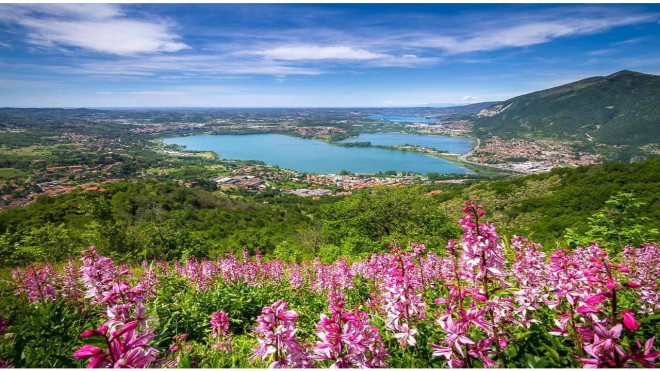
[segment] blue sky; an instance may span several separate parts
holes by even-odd
[[[576,5],[422,4],[418,5],[372,4],[287,5],[275,4],[0,4],[0,106],[33,107],[310,107],[403,106],[442,103],[459,104],[499,100],[596,75],[607,75],[623,69],[660,74],[660,4],[621,5],[613,4]]]

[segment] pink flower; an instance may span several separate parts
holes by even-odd
[[[0,317],[0,334],[2,334],[6,331],[10,324],[10,322],[6,320],[1,316]]]
[[[395,329],[400,332],[394,333],[394,337],[399,340],[402,345],[407,344],[411,346],[416,346],[417,343],[414,337],[417,333],[417,330],[413,328],[409,328],[409,327],[407,324],[395,325]]]
[[[13,270],[12,275],[17,287],[14,294],[19,295],[23,293],[28,293],[27,299],[31,303],[37,303],[41,301],[52,301],[56,300],[58,296],[55,290],[57,283],[55,280],[57,276],[53,267],[51,264],[45,264],[41,266],[29,265],[24,271],[18,270]]]
[[[82,347],[74,352],[74,358],[79,359],[88,358],[93,357],[103,352],[103,349],[95,346],[89,345],[85,345]]]
[[[479,301],[481,301],[483,302],[487,300],[487,298],[485,294],[481,293],[473,293],[475,294],[471,294],[470,296]]]
[[[148,345],[155,335],[154,331],[148,328],[137,331],[142,322],[146,324],[146,320],[141,317],[145,310],[142,304],[132,314],[133,320],[128,320],[131,316],[128,311],[131,304],[121,305],[122,308],[112,308],[107,311],[112,314],[107,322],[96,330],[87,330],[80,335],[84,337],[96,336],[103,337],[108,347],[105,349],[90,345],[85,345],[73,353],[76,359],[82,359],[91,358],[88,368],[107,367],[133,367],[144,368],[156,363],[158,351]]]
[[[212,327],[213,333],[214,338],[228,335],[229,323],[227,313],[223,311],[219,311],[212,314],[210,322]]]
[[[639,328],[639,326],[636,320],[635,320],[633,312],[625,310],[622,311],[623,323],[624,325],[628,330],[633,331],[637,331]]]
[[[615,284],[613,280],[607,280],[606,283],[606,288],[610,290],[613,290],[615,288]]]
[[[654,337],[647,340],[644,347],[642,347],[639,340],[636,340],[636,349],[632,351],[627,362],[633,365],[639,364],[641,367],[650,368],[654,368],[657,366],[656,359],[660,357],[660,351],[652,351],[654,341]]]
[[[218,340],[214,346],[217,349],[224,351],[231,351],[231,338],[229,330],[229,321],[227,315],[227,313],[223,311],[212,313],[212,317],[210,321],[212,328],[212,335],[214,338],[218,338]]]
[[[349,312],[344,309],[343,300],[329,306],[332,312],[331,318],[322,313],[316,326],[317,330],[315,333],[319,338],[313,349],[314,359],[321,360],[330,360],[334,362],[330,367],[344,368],[353,367],[366,368],[387,367],[384,358],[389,356],[383,344],[377,328],[369,324],[369,318],[365,312]]]
[[[436,298],[434,301],[434,303],[438,305],[447,304],[451,303],[451,300],[446,298]]]
[[[591,306],[579,306],[576,311],[581,314],[594,313],[599,313],[600,311],[599,309]]]
[[[253,350],[253,354],[252,361],[260,358],[264,360],[272,354],[274,355],[274,361],[270,364],[269,368],[305,368],[314,364],[309,360],[309,356],[295,338],[295,333],[298,331],[294,321],[299,317],[295,311],[288,310],[288,306],[286,302],[282,300],[278,300],[272,306],[263,308],[262,313],[257,319],[258,325],[255,329],[259,347]]]
[[[602,295],[593,295],[584,300],[585,303],[591,305],[597,304],[607,299],[606,298],[606,297]]]

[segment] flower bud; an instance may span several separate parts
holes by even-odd
[[[606,298],[605,296],[601,295],[594,295],[584,300],[585,303],[591,305],[597,304],[605,300]]]
[[[103,349],[100,348],[95,346],[89,345],[85,345],[81,347],[81,348],[74,352],[74,358],[78,359],[89,358],[97,355],[103,352]]]
[[[606,285],[607,289],[612,290],[615,288],[615,284],[612,280],[608,280],[606,283]]]
[[[577,308],[577,312],[581,314],[594,313],[599,313],[600,311],[599,309],[591,306],[581,306]]]
[[[85,330],[79,335],[84,338],[85,338],[98,335],[100,334],[95,330]]]
[[[623,310],[622,312],[623,322],[624,326],[629,330],[631,331],[635,331],[639,329],[639,325],[636,320],[635,321],[634,315],[631,311]]]

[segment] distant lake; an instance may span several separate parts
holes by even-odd
[[[439,151],[446,151],[450,153],[456,153],[461,154],[469,152],[472,149],[471,140],[467,139],[461,139],[435,135],[422,135],[410,134],[388,133],[365,133],[356,138],[350,138],[340,141],[345,143],[356,142],[369,142],[373,145],[402,145],[407,144],[421,146],[435,149]]]
[[[343,147],[329,144],[318,140],[297,138],[278,134],[249,134],[247,135],[197,135],[163,139],[165,143],[185,146],[188,150],[216,152],[222,159],[251,160],[259,160],[266,163],[302,172],[322,174],[338,173],[342,170],[358,173],[374,173],[392,170],[422,173],[447,173],[460,174],[471,173],[470,170],[443,159],[417,153],[365,147]]]
[[[432,123],[438,121],[437,119],[432,119],[424,117],[408,116],[399,116],[377,115],[367,116],[367,118],[375,120],[384,120],[396,122],[419,123]]]

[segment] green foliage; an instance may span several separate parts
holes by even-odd
[[[587,230],[589,218],[595,213],[602,210],[609,198],[620,192],[633,194],[638,201],[646,204],[641,213],[643,217],[638,223],[646,229],[660,229],[660,205],[657,201],[660,184],[660,159],[651,159],[633,164],[608,163],[575,168],[557,168],[548,173],[481,183],[466,188],[449,190],[437,196],[442,202],[442,206],[453,219],[458,219],[461,214],[457,212],[465,199],[479,200],[489,211],[489,220],[496,224],[501,231],[507,235],[519,234],[526,235],[538,242],[551,247],[563,242],[561,238],[568,227],[580,231]]]
[[[400,245],[410,242],[423,242],[430,248],[438,248],[445,243],[446,239],[457,236],[457,229],[450,224],[446,216],[440,211],[439,204],[432,198],[425,196],[421,187],[402,188],[390,187],[380,187],[373,190],[360,192],[339,202],[327,205],[321,210],[320,215],[325,222],[323,227],[331,243],[352,252],[351,256],[360,256],[382,250],[396,240]]]
[[[588,230],[581,231],[571,228],[566,229],[565,239],[571,246],[586,246],[593,242],[597,242],[611,253],[618,253],[627,245],[636,246],[648,242],[656,240],[659,233],[658,228],[649,228],[644,224],[648,224],[649,217],[645,216],[644,203],[639,201],[630,193],[619,192],[606,201],[607,207],[603,210],[588,219]]]
[[[524,95],[499,103],[502,108],[508,107],[500,113],[490,117],[483,117],[475,120],[475,130],[478,135],[490,134],[509,137],[520,136],[525,133],[564,138],[574,138],[577,134],[582,141],[588,138],[584,134],[589,134],[600,143],[615,144],[632,144],[636,145],[656,142],[660,134],[657,123],[660,116],[660,107],[657,103],[657,98],[660,94],[660,76],[644,74],[630,71],[621,71],[605,77],[593,77],[557,87]]]
[[[267,205],[248,199],[236,199],[195,188],[188,188],[171,183],[159,183],[147,181],[138,183],[119,183],[108,185],[105,194],[95,194],[79,191],[56,197],[41,197],[33,204],[23,208],[4,210],[0,214],[0,262],[7,266],[14,266],[33,261],[61,261],[74,252],[95,244],[101,253],[119,261],[126,261],[136,258],[176,259],[185,255],[212,256],[232,250],[236,252],[246,248],[252,252],[272,253],[278,245],[285,243],[305,245],[309,243],[307,231],[311,221],[304,213],[306,208],[294,203]]]
[[[3,337],[0,347],[0,354],[7,359],[11,360],[15,367],[40,368],[74,368],[81,367],[82,363],[74,360],[72,353],[82,345],[80,334],[83,330],[90,328],[98,317],[85,315],[76,308],[59,300],[52,302],[43,302],[33,306],[24,306],[20,311],[12,312],[15,316],[9,319],[17,322]]]
[[[641,232],[659,229],[660,205],[656,202],[660,176],[660,159],[651,159],[629,165],[610,163],[570,169],[555,169],[549,173],[478,183],[470,186],[446,185],[427,187],[385,187],[361,190],[348,197],[328,197],[318,201],[287,195],[275,195],[266,204],[251,196],[228,196],[196,188],[188,188],[172,183],[147,181],[131,183],[123,182],[108,185],[105,194],[76,191],[58,197],[40,197],[31,206],[0,211],[0,265],[17,266],[33,262],[65,260],[67,256],[95,244],[102,254],[119,261],[147,258],[176,259],[186,256],[214,256],[228,252],[237,253],[245,249],[289,261],[303,261],[319,257],[327,263],[341,256],[356,258],[384,249],[391,243],[423,242],[431,249],[443,248],[447,238],[455,238],[460,231],[453,221],[461,216],[459,212],[465,199],[474,199],[488,207],[490,219],[507,235],[524,234],[545,245],[554,246],[569,227],[579,232],[590,229],[589,223],[598,228],[611,228],[617,214],[624,219],[636,214],[642,217],[625,233],[638,235],[633,241],[643,240]],[[633,194],[645,207],[638,211],[630,206],[613,205],[605,212],[606,201],[619,192]],[[438,195],[426,196],[428,191],[439,187],[444,191]],[[598,212],[604,213],[599,221],[588,219]]]

